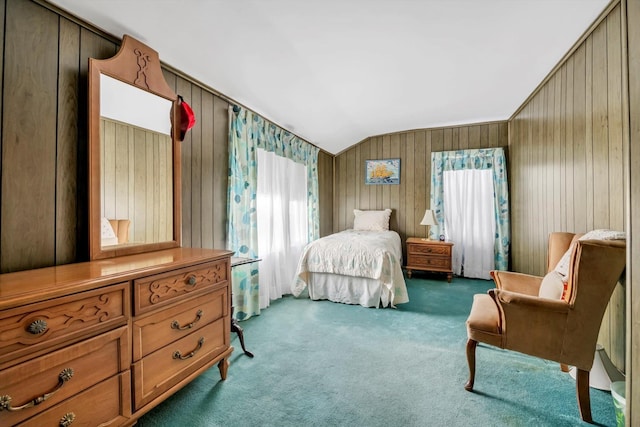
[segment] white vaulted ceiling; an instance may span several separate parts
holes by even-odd
[[[178,69],[331,153],[337,153],[369,136],[404,130],[508,119],[609,3],[604,0],[214,0],[56,0],[51,2],[117,37],[129,34],[157,50],[162,61]]]

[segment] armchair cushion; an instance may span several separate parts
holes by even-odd
[[[474,297],[471,311],[467,320],[467,327],[469,338],[496,346],[497,347],[502,347],[502,338],[500,326],[500,314],[497,304],[491,296],[487,294],[476,294]]]
[[[554,270],[546,274],[543,279],[541,283],[538,295],[539,297],[544,298],[558,300],[562,298],[564,289],[564,283],[563,278],[558,272]]]
[[[626,238],[625,232],[605,229],[598,229],[587,232],[586,234],[579,236],[578,240],[625,240]],[[555,271],[559,273],[562,277],[566,279],[569,273],[571,253],[575,245],[575,238],[571,243],[571,244],[555,267]]]

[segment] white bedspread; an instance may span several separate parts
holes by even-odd
[[[300,258],[296,274],[296,279],[292,290],[293,296],[299,296],[308,284],[309,273],[327,273],[373,279],[378,280],[386,295],[384,299],[393,305],[408,302],[408,296],[401,266],[402,260],[401,238],[395,231],[366,231],[346,230],[314,241],[306,246]]]

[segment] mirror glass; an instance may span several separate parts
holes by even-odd
[[[100,145],[101,173],[100,178],[101,232],[101,249],[114,249],[118,246],[126,246],[171,241],[173,237],[173,178],[171,120],[171,101],[105,75],[100,74]]]

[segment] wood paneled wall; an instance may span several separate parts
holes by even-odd
[[[333,175],[334,165],[333,167],[334,156],[321,150],[318,155],[318,169],[319,191],[320,226],[320,238],[333,233],[333,189],[334,179]]]
[[[2,116],[0,174],[0,273],[88,260],[87,132],[87,82],[88,58],[108,59],[117,52],[119,40],[101,33],[89,24],[67,15],[47,3],[36,0],[0,0],[0,39],[0,70],[5,70],[0,85],[0,104]],[[226,242],[226,210],[228,163],[228,101],[211,89],[194,81],[173,68],[164,67],[164,75],[170,86],[190,103],[198,120],[181,144],[182,164],[182,242],[184,246],[225,248]],[[322,152],[319,168],[321,179],[321,227],[325,232],[332,227],[332,205],[326,201],[332,199],[332,156]]]
[[[478,148],[505,147],[508,145],[508,127],[505,121],[461,126],[407,131],[368,138],[335,157],[335,181],[333,231],[340,231],[353,227],[353,209],[361,209],[365,210],[391,208],[393,212],[390,223],[390,228],[398,232],[404,242],[408,236],[426,236],[426,227],[419,224],[430,202],[431,153],[438,151]],[[365,159],[400,158],[401,168],[400,185],[365,185],[364,180]]]
[[[623,8],[623,30],[627,31],[628,46],[623,43],[623,52],[631,52],[623,57],[628,60],[628,107],[629,125],[628,177],[629,187],[628,191],[630,204],[627,214],[629,226],[628,231],[629,236],[628,245],[627,268],[627,336],[626,387],[627,423],[631,426],[640,425],[640,271],[636,271],[640,265],[640,211],[640,0],[628,0],[622,2]]]
[[[621,8],[618,4],[599,24],[510,120],[509,160],[512,225],[512,263],[514,271],[542,275],[546,270],[546,246],[549,233],[553,231],[566,231],[580,233],[599,228],[624,230],[626,201],[625,160],[626,139],[623,133],[624,110],[623,81],[626,75],[623,68],[623,29],[621,25]],[[623,370],[625,365],[625,289],[618,284],[606,313],[599,340],[616,366]]]

